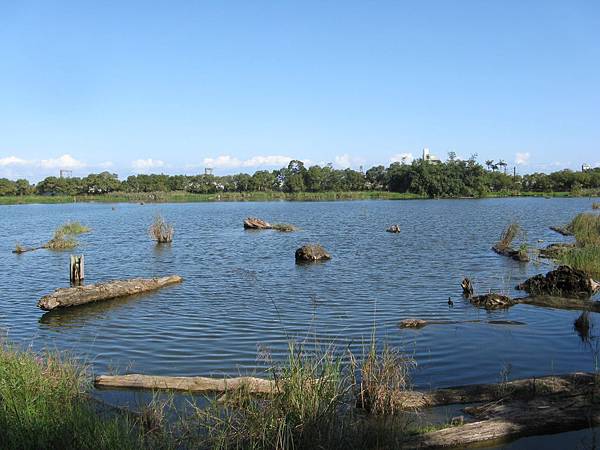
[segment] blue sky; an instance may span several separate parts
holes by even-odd
[[[423,147],[444,158],[449,150],[465,158],[477,152],[480,161],[503,158],[520,173],[600,163],[600,2],[596,1],[330,1],[150,1],[0,1],[0,176],[40,178],[70,167],[76,176],[107,169],[123,177],[138,172],[197,173],[212,165],[217,174],[280,167],[290,158],[355,167],[388,164],[404,155],[419,156]]]

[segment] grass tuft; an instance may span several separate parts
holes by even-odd
[[[506,227],[502,233],[500,239],[496,244],[495,247],[500,250],[505,250],[510,248],[513,241],[520,234],[521,228],[519,224],[515,222],[513,222]]]
[[[166,222],[164,218],[159,214],[158,214],[149,228],[149,233],[152,238],[159,243],[168,243],[172,242],[174,233],[174,229],[172,225]]]
[[[298,228],[294,226],[295,225],[280,223],[282,224],[274,224],[272,225],[272,229],[283,232],[293,232],[298,230]]]
[[[81,222],[68,222],[57,229],[55,233],[61,233],[65,235],[76,235],[90,232],[91,230],[90,228],[80,223]]]

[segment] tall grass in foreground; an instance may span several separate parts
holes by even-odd
[[[350,354],[351,365],[343,364],[341,356],[336,356],[332,350],[319,353],[306,352],[303,347],[291,344],[285,365],[271,368],[279,393],[269,398],[260,398],[243,391],[237,391],[223,400],[211,402],[207,408],[196,408],[195,417],[187,422],[188,435],[194,435],[194,446],[201,448],[230,449],[311,449],[315,448],[344,449],[378,448],[382,446],[394,447],[402,441],[410,431],[410,420],[405,414],[398,414],[402,408],[402,394],[408,385],[411,362],[386,348],[382,354],[368,352],[364,361],[359,362]]]
[[[421,431],[412,426],[412,418],[403,413],[402,395],[408,387],[412,361],[386,347],[378,354],[373,345],[360,361],[350,355],[350,364],[344,363],[347,359],[332,350],[308,352],[303,346],[290,344],[287,361],[271,366],[270,372],[276,386],[275,394],[261,397],[242,389],[229,392],[221,399],[208,398],[208,406],[189,397],[191,407],[167,411],[164,404],[155,399],[138,413],[106,406],[92,399],[89,394],[91,387],[85,368],[51,353],[41,355],[0,345],[0,449],[163,449],[180,448],[215,449],[353,449],[394,448],[408,435]]]
[[[54,354],[37,355],[30,351],[20,351],[0,343],[0,448],[9,450],[14,449],[133,449],[140,448],[141,439],[134,429],[126,416],[112,417],[103,414],[85,397],[87,377],[84,370],[75,364]]]

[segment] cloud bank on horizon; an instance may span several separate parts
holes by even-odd
[[[166,173],[171,174],[184,174],[203,173],[204,168],[213,168],[217,174],[229,174],[241,172],[252,172],[258,170],[271,170],[287,166],[291,160],[298,159],[304,162],[307,167],[315,164],[323,166],[329,164],[339,169],[351,168],[358,170],[361,166],[364,170],[380,164],[386,166],[393,163],[410,164],[418,158],[413,152],[400,152],[392,155],[385,161],[368,164],[365,158],[346,154],[336,155],[331,162],[323,161],[314,162],[306,158],[299,158],[283,155],[259,155],[248,158],[241,158],[228,154],[203,158],[201,163],[174,164],[157,158],[136,159],[127,163],[117,164],[111,161],[91,161],[78,158],[68,154],[46,159],[26,159],[14,155],[0,156],[0,177],[13,179],[26,178],[35,181],[51,176],[58,176],[60,170],[72,170],[74,176],[84,176],[88,174],[107,170],[117,174],[122,178],[132,174]],[[573,168],[571,162],[556,162],[541,164],[533,163],[531,152],[517,152],[508,165],[514,165],[520,173],[546,172],[568,168],[578,170],[580,166]],[[600,161],[595,161],[591,167],[600,167]],[[465,159],[459,156],[458,159]]]

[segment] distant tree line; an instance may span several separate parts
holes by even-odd
[[[393,163],[387,168],[382,165],[373,167],[364,172],[348,169],[334,169],[331,165],[306,167],[302,161],[292,159],[287,167],[272,171],[260,170],[251,175],[244,173],[223,176],[207,175],[186,175],[144,174],[129,176],[126,180],[120,181],[117,175],[107,172],[92,174],[82,178],[62,178],[51,176],[34,185],[23,179],[13,181],[0,177],[0,196],[45,195],[97,195],[115,192],[160,192],[183,191],[192,193],[247,192],[265,192],[274,191],[290,193],[308,192],[377,191],[388,191],[421,195],[431,197],[478,197],[488,193],[511,192],[575,192],[579,190],[600,188],[600,168],[579,172],[566,169],[549,174],[541,173],[514,176],[506,173],[506,163],[486,160],[486,167],[477,162],[475,156],[467,160],[459,160],[451,153],[446,161],[438,163],[416,160],[409,164],[398,162]]]

